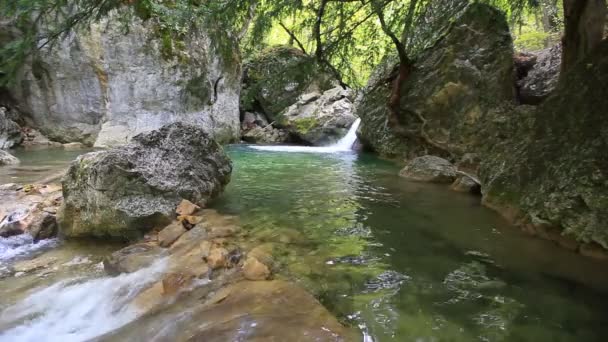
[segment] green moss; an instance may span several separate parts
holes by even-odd
[[[313,117],[309,117],[311,118],[303,118],[294,120],[293,123],[299,133],[306,134],[312,129],[315,128],[318,124],[318,120]]]

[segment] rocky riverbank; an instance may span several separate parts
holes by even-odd
[[[443,35],[429,48],[420,53],[413,71],[401,88],[399,112],[394,114],[386,105],[396,60],[390,56],[378,67],[357,103],[357,114],[362,120],[360,136],[365,146],[383,156],[395,159],[405,159],[406,167],[402,173],[409,178],[423,178],[433,181],[455,182],[451,188],[468,191],[480,186],[483,203],[532,234],[552,241],[585,255],[605,259],[608,255],[606,184],[604,151],[608,146],[604,113],[608,105],[599,91],[606,88],[606,59],[603,54],[608,46],[604,41],[596,52],[572,68],[557,87],[556,49],[542,53],[528,65],[522,56],[516,57],[517,75],[513,60],[514,52],[508,25],[503,13],[490,6],[472,3],[459,13]],[[429,155],[443,158],[441,162],[421,163],[419,157]],[[535,107],[520,103],[541,104]]]

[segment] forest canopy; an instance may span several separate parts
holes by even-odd
[[[13,27],[0,37],[0,69],[3,83],[10,82],[28,55],[39,49],[50,48],[73,29],[86,29],[90,24],[106,17],[115,9],[126,6],[133,10],[116,12],[111,19],[122,22],[126,33],[132,20],[145,20],[153,22],[163,41],[163,49],[179,49],[180,42],[197,27],[205,26],[210,33],[228,32],[236,44],[240,44],[245,57],[253,55],[270,45],[288,44],[315,58],[317,62],[335,75],[344,84],[355,88],[363,85],[372,69],[388,53],[395,53],[403,64],[411,64],[418,52],[432,44],[453,19],[456,13],[469,2],[465,0],[444,1],[430,0],[232,0],[216,1],[194,0],[16,0],[0,2],[0,16],[3,26]],[[603,34],[605,18],[605,0],[521,0],[483,0],[505,11],[511,26],[518,49],[539,49],[556,43],[563,34],[568,39],[568,25],[572,26],[573,49],[589,49],[589,46],[580,46],[575,40],[582,40],[590,46],[597,37],[597,27],[601,27],[600,39]],[[596,24],[595,31],[579,27],[590,21]],[[573,56],[579,56],[581,52],[573,52]]]

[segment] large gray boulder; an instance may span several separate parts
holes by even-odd
[[[139,237],[141,233],[156,227],[163,227],[174,217],[176,208],[182,199],[201,205],[219,195],[230,179],[232,168],[231,163],[219,144],[200,127],[178,123],[172,123],[157,130],[135,136],[131,144],[107,150],[82,155],[72,163],[63,181],[64,205],[60,214],[60,228],[62,233],[69,237],[89,236],[128,239]]]
[[[241,80],[240,59],[237,45],[228,34],[215,29],[201,29],[178,42],[162,35],[154,20],[142,21],[134,14],[129,24],[129,31],[125,33],[123,22],[112,13],[105,19],[91,25],[90,30],[71,32],[52,49],[45,48],[32,56],[14,87],[10,91],[23,113],[30,118],[32,125],[51,140],[64,143],[77,142],[104,147],[127,143],[137,134],[156,129],[173,122],[181,121],[201,127],[219,142],[237,141],[239,136],[239,99]]]
[[[0,107],[0,149],[8,149],[16,146],[20,144],[23,140],[23,135],[20,126],[12,120],[10,116],[9,111],[6,107]]]
[[[386,157],[411,159],[421,155],[430,154],[447,157],[475,151],[478,135],[489,115],[499,103],[514,101],[513,46],[508,23],[503,13],[494,7],[480,3],[472,3],[456,14],[438,40],[427,49],[418,54],[413,70],[401,87],[400,108],[396,120],[390,120],[391,113],[387,105],[398,64],[396,58],[388,56],[374,72],[356,105],[356,115],[362,119],[360,137],[365,146]]]
[[[353,91],[349,89],[343,89],[340,85],[322,93],[316,92],[307,93],[302,95],[298,98],[297,102],[289,107],[281,114],[280,125],[286,129],[295,140],[312,145],[326,145],[337,141],[345,135],[355,120],[353,100],[354,96]]]

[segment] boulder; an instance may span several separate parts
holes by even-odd
[[[9,153],[3,150],[0,150],[0,166],[12,165],[19,164],[20,160],[15,157]]]
[[[22,112],[30,118],[33,126],[51,140],[63,143],[76,142],[103,147],[125,144],[138,134],[157,129],[169,123],[180,121],[201,127],[218,142],[237,141],[239,136],[239,97],[241,85],[241,64],[237,43],[230,34],[215,27],[209,28],[198,26],[182,39],[171,38],[156,20],[147,20],[143,11],[134,11],[129,18],[129,30],[125,31],[124,21],[114,11],[87,27],[68,32],[53,48],[47,47],[38,50],[28,61],[15,83],[9,90]],[[127,7],[116,11],[132,11]]]
[[[245,68],[241,101],[241,108],[244,112],[260,110],[270,122],[277,120],[281,112],[292,104],[296,103],[301,95],[315,91],[322,92],[335,86],[333,78],[316,63],[313,57],[307,55],[295,48],[286,46],[276,46],[263,51],[245,64]]]
[[[359,137],[366,147],[385,157],[412,159],[417,156],[429,154],[448,157],[461,155],[472,150],[479,142],[479,134],[494,109],[504,102],[512,102],[515,96],[512,40],[504,13],[492,6],[475,2],[454,14],[444,30],[439,30],[437,41],[428,43],[429,47],[415,56],[416,63],[412,71],[401,87],[399,111],[395,117],[388,108],[387,101],[391,94],[393,80],[397,72],[398,60],[395,56],[387,56],[372,74],[367,85],[356,102],[356,114],[362,121]]]
[[[448,161],[439,157],[428,155],[426,156],[418,157],[408,162],[404,168],[400,171],[400,176],[410,180],[426,182],[441,183],[453,183],[457,175],[455,167]]]
[[[537,107],[531,107],[508,111],[494,129],[495,133],[486,140],[489,146],[482,159],[479,174],[481,180],[484,204],[495,209],[512,221],[524,225],[553,227],[563,235],[576,239],[580,243],[594,243],[608,250],[608,154],[608,121],[606,117],[608,102],[605,92],[608,87],[608,41],[603,41],[591,55],[571,68],[551,95]]]
[[[480,185],[475,179],[470,176],[466,175],[459,175],[449,188],[455,191],[467,193],[479,194],[481,190]]]
[[[550,48],[542,50],[532,54],[533,58],[530,59],[532,62],[525,66],[525,71],[518,79],[517,84],[519,99],[521,103],[534,105],[538,104],[548,97],[557,85],[559,78],[561,63],[561,58],[562,54],[561,43]]]
[[[279,122],[297,141],[312,145],[327,145],[337,141],[347,133],[350,127],[356,119],[354,115],[353,99],[354,95],[352,90],[338,86],[321,93],[315,92],[302,94],[296,103],[287,108],[281,115]]]
[[[20,144],[23,140],[23,135],[20,126],[15,122],[11,118],[9,111],[6,107],[0,107],[0,149],[7,149],[12,148]]]
[[[73,162],[63,180],[64,204],[60,213],[60,226],[62,233],[69,237],[102,236],[123,239],[137,238],[150,229],[168,224],[175,216],[176,207],[184,199],[202,205],[220,194],[229,181],[232,168],[230,161],[220,146],[201,127],[183,124],[178,122],[165,126],[158,130],[137,135],[130,144],[103,151],[94,152],[82,155]]]

